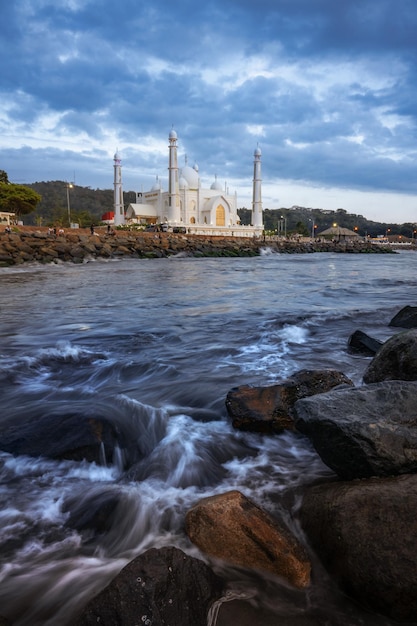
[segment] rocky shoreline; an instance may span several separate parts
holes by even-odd
[[[355,602],[371,611],[369,624],[377,624],[378,614],[406,624],[417,624],[417,573],[415,565],[415,541],[417,534],[417,420],[415,397],[417,393],[417,307],[406,306],[388,324],[400,330],[380,346],[363,333],[354,333],[348,341],[349,349],[374,355],[363,375],[363,384],[357,387],[341,372],[329,370],[300,371],[269,387],[242,386],[231,389],[225,400],[227,412],[234,428],[274,436],[289,429],[309,439],[324,462],[335,473],[333,478],[308,487],[300,504],[294,512],[294,527],[303,529],[295,535],[288,526],[288,516],[277,510],[273,516],[235,490],[200,499],[185,515],[184,528],[189,539],[207,559],[207,563],[172,546],[148,550],[134,559],[100,592],[86,603],[73,623],[77,625],[121,623],[170,624],[181,626],[206,626],[208,613],[215,608],[221,626],[227,584],[212,566],[222,561],[234,567],[267,572],[294,590],[309,589],[318,560],[342,591]],[[0,449],[14,455],[44,456],[48,458],[83,460],[99,464],[102,453],[110,463],[116,446],[124,451],[125,469],[135,481],[136,453],[120,428],[103,418],[72,414],[25,421],[11,424],[0,434]],[[68,514],[66,525],[89,537],[106,532],[115,519],[122,496],[114,492],[111,498],[83,501],[67,497],[61,505]],[[309,626],[318,623],[313,616],[301,622]],[[0,618],[1,626],[11,623]]]
[[[57,263],[62,262],[83,263],[93,259],[140,258],[161,258],[178,255],[194,257],[242,257],[259,256],[263,250],[269,249],[273,252],[290,254],[327,252],[376,254],[394,252],[391,247],[377,245],[365,242],[298,241],[268,238],[223,237],[185,234],[122,231],[118,231],[108,234],[105,229],[97,229],[93,235],[88,229],[68,230],[62,234],[52,234],[46,229],[38,229],[23,227],[17,232],[0,232],[0,267],[14,266],[32,262],[45,263]]]

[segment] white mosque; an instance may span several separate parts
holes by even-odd
[[[241,236],[254,236],[261,235],[263,230],[263,221],[261,191],[261,151],[258,146],[254,153],[252,212],[252,225],[248,226],[241,225],[237,210],[237,194],[230,194],[225,183],[224,188],[216,177],[210,188],[202,188],[198,165],[190,167],[185,157],[185,166],[180,169],[178,163],[177,133],[171,129],[169,140],[168,190],[164,191],[158,178],[155,184],[149,191],[137,193],[136,203],[130,204],[124,213],[120,154],[116,153],[114,157],[114,225],[133,224],[165,224],[167,228],[171,228],[195,234]]]

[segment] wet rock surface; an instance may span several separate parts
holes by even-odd
[[[278,433],[285,429],[294,429],[294,414],[293,410],[295,402],[301,398],[326,392],[339,385],[353,385],[352,381],[342,373],[332,370],[302,370],[278,384],[266,387],[241,386],[230,390],[226,398],[226,408],[235,428],[248,431],[270,433]]]
[[[398,477],[326,484],[311,487],[305,494],[301,512],[302,524],[317,553],[329,571],[349,595],[365,606],[399,621],[415,622],[417,614],[417,569],[415,563],[415,540],[417,536],[417,475],[407,475]]]
[[[360,478],[417,472],[417,382],[395,381],[388,381],[358,388],[336,390],[328,393],[299,400],[295,406],[297,430],[308,436],[323,461],[343,479]]]
[[[385,342],[367,368],[364,374],[363,379],[365,383],[372,383],[389,380],[417,380],[417,329],[413,329],[396,334]]]
[[[417,328],[417,307],[413,306],[406,306],[397,313],[392,319],[388,325],[392,327],[409,328]]]
[[[222,587],[221,581],[204,562],[189,556],[177,548],[168,547],[159,549],[152,548],[129,563],[108,586],[89,602],[75,622],[73,626],[86,626],[95,624],[133,626],[139,625],[178,626],[206,626],[208,610],[213,602],[221,595]]]
[[[303,547],[283,524],[258,507],[237,490],[202,499],[186,514],[186,531],[192,542],[208,555],[239,566],[267,571],[283,578],[291,584],[299,588],[308,586],[310,579],[310,561]]]

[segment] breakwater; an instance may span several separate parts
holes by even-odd
[[[161,258],[181,254],[185,256],[206,257],[240,257],[257,256],[266,250],[279,253],[310,253],[327,252],[350,253],[392,253],[392,248],[371,244],[366,242],[296,241],[283,239],[223,237],[184,234],[117,231],[112,234],[101,232],[90,234],[89,230],[71,231],[56,235],[43,230],[23,230],[18,232],[0,233],[0,266],[9,266],[32,262],[48,263],[65,262],[82,263],[90,259],[101,258],[107,259],[124,257],[133,258]]]

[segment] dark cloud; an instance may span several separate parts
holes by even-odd
[[[182,160],[186,152],[208,177],[218,174],[250,187],[253,151],[258,141],[263,148],[263,181],[297,181],[306,186],[415,194],[415,173],[417,166],[416,44],[417,6],[413,0],[350,0],[344,3],[331,0],[212,0],[205,2],[155,0],[146,4],[131,0],[116,3],[109,0],[30,0],[17,0],[2,7],[2,35],[0,49],[5,60],[0,77],[0,129],[4,142],[0,152],[1,166],[14,180],[71,179],[71,172],[78,172],[79,184],[112,187],[112,154],[118,145],[123,152],[124,176],[133,185],[157,175],[165,177],[167,135],[173,123],[178,133]]]

